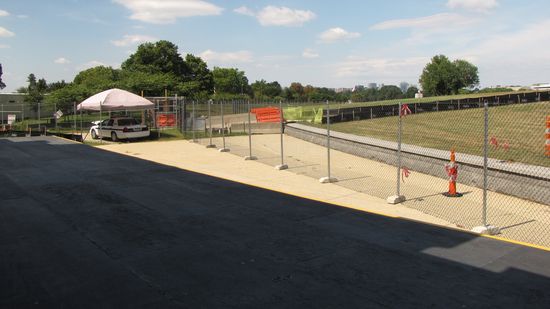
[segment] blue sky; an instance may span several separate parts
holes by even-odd
[[[550,82],[550,19],[547,0],[514,1],[504,0],[334,1],[290,0],[279,1],[173,0],[0,0],[0,58],[4,71],[3,79],[7,86],[2,92],[8,92],[26,84],[26,77],[32,73],[51,82],[63,79],[70,82],[79,71],[97,65],[119,66],[143,41],[168,40],[178,45],[181,55],[191,53],[202,57],[210,67],[236,67],[244,71],[251,82],[258,79],[275,80],[286,86],[295,81],[316,86],[335,87],[351,87],[372,82],[398,85],[402,80],[416,85],[423,67],[435,54],[444,54],[453,59],[466,59],[479,67],[482,86],[507,85],[528,85],[541,82]]]

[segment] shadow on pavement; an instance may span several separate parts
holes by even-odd
[[[0,307],[24,307],[35,305],[72,308],[123,307],[288,307],[311,308],[430,307],[478,307],[493,306],[550,308],[550,296],[547,292],[550,282],[550,256],[548,252],[415,222],[380,216],[245,185],[49,137],[0,139]]]

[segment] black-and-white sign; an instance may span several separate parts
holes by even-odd
[[[60,119],[63,115],[62,111],[60,110],[59,110],[53,114],[55,115],[53,116],[57,119]]]

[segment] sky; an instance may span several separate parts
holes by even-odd
[[[550,82],[550,16],[548,12],[548,0],[422,0],[412,1],[348,0],[334,1],[300,0],[29,0],[0,0],[0,62],[3,67],[3,80],[7,87],[1,92],[11,92],[26,84],[26,78],[31,73],[50,82],[63,80],[71,82],[79,71],[98,65],[117,67],[135,51],[139,43],[166,40],[176,43],[182,56],[191,53],[204,59],[210,67],[234,67],[244,71],[250,82],[257,80],[277,81],[286,87],[294,81],[321,87],[337,88],[379,83],[398,85],[403,81],[416,85],[423,68],[434,55],[443,54],[452,59],[465,59],[478,67],[482,87],[501,85],[527,85]]]

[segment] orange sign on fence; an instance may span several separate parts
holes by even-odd
[[[175,115],[173,114],[158,114],[157,117],[157,127],[174,127],[176,126]]]
[[[262,108],[257,108],[251,109],[251,113],[255,114],[258,123],[259,122],[280,122],[281,120],[281,113],[279,108],[275,107],[266,107]]]

